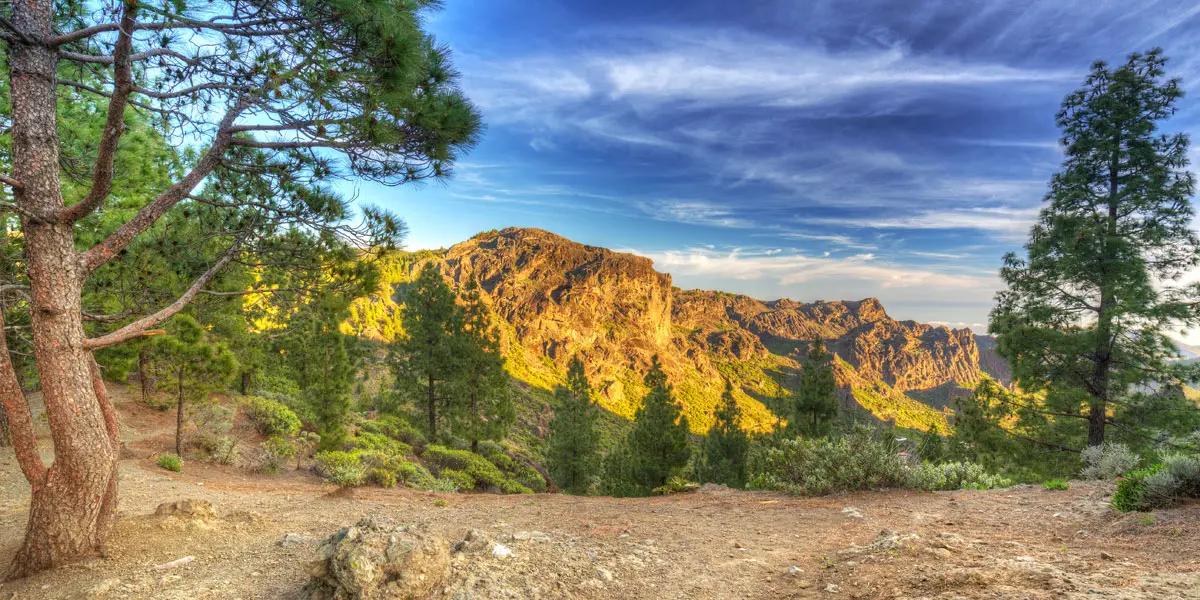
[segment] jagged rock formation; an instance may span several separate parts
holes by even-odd
[[[539,229],[509,228],[480,234],[441,253],[430,254],[456,287],[477,279],[501,325],[510,372],[533,385],[548,387],[560,382],[570,357],[581,356],[601,394],[601,404],[618,415],[632,416],[642,393],[640,378],[653,356],[658,355],[694,428],[701,431],[709,426],[725,379],[734,383],[748,429],[767,430],[778,422],[770,407],[780,407],[790,393],[809,341],[823,338],[836,356],[835,371],[847,408],[860,407],[880,418],[896,420],[898,425],[922,429],[947,427],[943,409],[957,390],[974,385],[986,374],[1006,381],[1008,368],[996,354],[990,338],[974,335],[971,331],[892,319],[877,299],[804,303],[788,300],[762,301],[738,294],[674,288],[669,275],[655,271],[650,259],[581,244]],[[424,261],[412,261],[413,269]]]

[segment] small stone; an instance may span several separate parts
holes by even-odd
[[[1115,557],[1111,554],[1105,551],[1101,551],[1100,554],[1100,558],[1104,560],[1115,560]]]
[[[865,517],[858,508],[852,507],[844,507],[841,512],[845,515],[851,518],[861,519]]]
[[[308,537],[298,533],[286,533],[277,543],[278,546],[283,547],[293,547],[306,544],[310,541]]]
[[[613,581],[614,577],[612,573],[608,570],[602,567],[598,567],[596,570],[597,576],[601,581],[609,582]]]
[[[505,559],[512,556],[513,552],[509,547],[498,543],[492,545],[491,551],[494,558]]]
[[[788,568],[788,575],[794,577],[798,577],[804,573],[803,569],[802,569],[796,565],[793,565]]]
[[[837,584],[831,583],[826,585],[825,592],[835,594],[840,592],[840,588]]]

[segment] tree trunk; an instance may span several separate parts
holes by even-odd
[[[182,432],[184,420],[184,370],[182,366],[178,368],[177,377],[177,409],[176,422],[175,451],[176,455],[181,458],[183,457],[182,444]]]
[[[436,397],[434,385],[434,379],[431,373],[427,378],[427,390],[428,394],[427,398],[429,438],[431,443],[437,443],[437,414]]]
[[[59,142],[56,129],[55,51],[37,44],[14,43],[9,45],[13,177],[22,184],[13,194],[21,210],[31,296],[31,321],[34,350],[56,459],[40,481],[31,481],[32,494],[26,534],[8,575],[13,579],[94,554],[102,545],[115,508],[115,472],[117,453],[108,433],[92,379],[90,354],[83,347],[84,333],[81,308],[83,269],[74,245],[73,225],[40,218],[64,207],[59,180]],[[16,0],[13,4],[11,23],[19,30],[42,38],[52,33],[52,2],[48,0]]]
[[[138,362],[137,366],[141,397],[143,404],[149,404],[150,396],[151,383],[149,371],[149,350],[144,346],[139,350],[138,357]]]
[[[1097,316],[1096,343],[1092,381],[1092,397],[1089,405],[1088,420],[1088,446],[1100,445],[1104,443],[1112,361],[1112,333],[1114,293],[1112,276],[1116,259],[1113,245],[1118,235],[1120,154],[1121,140],[1119,134],[1113,141],[1114,147],[1109,165],[1109,193],[1107,201],[1106,231],[1101,252],[1100,279],[1100,302]]]
[[[12,444],[10,436],[7,415],[2,405],[0,405],[0,447],[10,447]]]
[[[251,379],[251,373],[248,371],[246,371],[241,374],[240,383],[240,392],[242,396],[248,395],[250,389]]]

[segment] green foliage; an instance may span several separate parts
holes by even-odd
[[[910,470],[904,486],[927,491],[970,489],[982,490],[1012,486],[1012,482],[1006,478],[988,473],[979,464],[958,462],[936,463],[924,462]]]
[[[1161,462],[1146,468],[1130,472],[1118,481],[1117,489],[1112,499],[1112,506],[1121,512],[1138,511],[1145,511],[1172,506],[1183,500],[1200,498],[1200,456],[1181,454],[1169,454],[1164,456]]]
[[[649,495],[652,490],[665,484],[672,475],[678,475],[688,464],[691,454],[688,442],[688,425],[672,395],[672,390],[656,356],[643,382],[649,390],[635,416],[633,427],[620,447],[612,452],[607,465],[605,486],[612,495]]]
[[[183,452],[183,427],[186,405],[209,401],[210,394],[224,388],[230,375],[238,368],[234,356],[225,343],[213,340],[195,318],[187,314],[175,315],[167,327],[167,335],[155,337],[152,347],[152,360],[170,374],[163,382],[171,391],[175,399],[178,414],[175,445],[177,455]]]
[[[725,391],[722,397],[722,404],[717,411],[715,421],[701,445],[697,461],[696,472],[697,479],[701,482],[714,482],[737,488],[744,487],[746,480],[746,459],[750,444],[748,436],[739,426],[741,412],[733,396],[731,385],[726,381]]]
[[[561,490],[574,494],[586,494],[595,483],[599,474],[600,460],[599,448],[600,435],[597,425],[600,411],[593,401],[591,387],[584,371],[582,362],[576,356],[569,364],[567,386],[560,386],[555,390],[556,409],[550,425],[547,456],[548,466],[551,476]]]
[[[158,455],[156,462],[157,466],[170,471],[177,472],[181,472],[183,464],[182,458],[173,453],[165,453]]]
[[[315,466],[317,473],[332,483],[344,487],[350,487],[362,485],[366,478],[366,469],[358,453],[342,451],[323,451],[316,454],[315,459]]]
[[[347,438],[343,445],[345,449],[379,452],[389,455],[404,456],[412,453],[412,446],[383,434],[360,431],[355,435]]]
[[[776,490],[799,495],[820,495],[861,490],[901,487],[908,482],[909,468],[890,434],[881,435],[860,426],[847,434],[825,438],[761,439],[751,449],[748,462],[749,484],[750,489]]]
[[[347,313],[348,301],[345,295],[328,291],[305,303],[289,320],[282,344],[291,379],[297,382],[303,402],[310,410],[321,438],[320,445],[323,450],[342,446],[352,403],[350,393],[356,374],[357,341],[339,330],[339,324]]]
[[[528,459],[515,458],[498,443],[493,441],[484,441],[479,444],[478,453],[499,468],[510,479],[536,492],[544,492],[547,488],[547,482],[540,472],[528,464]]]
[[[464,471],[450,468],[444,468],[439,473],[439,478],[446,481],[452,482],[456,490],[472,490],[476,488],[477,482],[473,476]]]
[[[451,411],[454,432],[468,440],[473,449],[477,449],[481,440],[500,440],[507,434],[515,418],[515,410],[505,371],[497,328],[493,325],[489,310],[483,299],[477,282],[473,278],[467,285],[463,294],[462,329],[458,334],[458,367],[461,402]]]
[[[652,495],[671,495],[671,494],[692,492],[700,488],[700,484],[695,482],[690,481],[683,477],[678,475],[673,475],[664,485],[657,487],[652,490]]]
[[[1106,442],[1100,445],[1090,446],[1084,449],[1080,456],[1085,466],[1080,473],[1081,479],[1096,480],[1109,480],[1118,478],[1136,468],[1140,461],[1139,457],[1131,451],[1128,447],[1120,443]]]
[[[1052,179],[1046,203],[1026,245],[1027,258],[1006,255],[1001,275],[1007,287],[998,294],[988,330],[997,335],[999,353],[1009,361],[1018,387],[1036,394],[1036,400],[1013,412],[1017,428],[1030,443],[1061,446],[1077,450],[1106,442],[1107,424],[1116,424],[1126,443],[1153,435],[1154,429],[1175,427],[1182,413],[1162,410],[1160,403],[1170,402],[1178,381],[1193,380],[1197,366],[1179,362],[1169,333],[1200,325],[1199,288],[1179,278],[1200,263],[1200,240],[1192,229],[1195,180],[1188,167],[1189,142],[1186,133],[1159,134],[1159,124],[1173,114],[1182,91],[1178,80],[1165,77],[1165,58],[1159,49],[1132,55],[1119,67],[1096,62],[1082,87],[1065,99],[1057,118],[1065,154],[1062,168]]]
[[[1149,467],[1132,471],[1120,479],[1111,501],[1113,508],[1121,512],[1142,511],[1151,509],[1146,496],[1146,479],[1163,469],[1161,464],[1156,464]]]
[[[282,403],[268,398],[251,396],[243,399],[246,414],[260,434],[268,436],[293,436],[299,433],[301,425],[299,417],[289,408]]]
[[[1069,448],[1052,442],[1062,436],[1079,436],[1081,423],[1067,419],[1056,421],[1048,420],[1039,409],[1039,399],[1034,396],[1005,389],[992,379],[983,379],[971,396],[960,399],[956,406],[953,434],[948,438],[943,449],[947,458],[980,464],[990,472],[1001,473],[1020,481],[1034,482],[1057,477],[1070,477],[1079,470],[1079,456]]]
[[[457,450],[438,445],[428,445],[421,457],[425,462],[434,466],[440,476],[445,477],[444,470],[459,471],[471,477],[473,485],[465,489],[474,489],[482,487],[493,487],[504,493],[532,493],[531,489],[509,478],[497,466],[481,456],[466,450]]]
[[[1044,489],[1051,491],[1064,491],[1068,490],[1070,486],[1068,481],[1063,479],[1049,479],[1042,483]]]
[[[363,421],[359,426],[361,431],[371,433],[381,434],[402,442],[419,451],[423,449],[427,442],[423,433],[409,422],[400,417],[393,415],[383,415],[376,419]]]
[[[285,438],[278,435],[274,435],[264,440],[261,446],[264,456],[263,469],[269,473],[276,473],[282,469],[287,463],[289,459],[294,458],[298,450],[292,442]]]
[[[793,410],[788,425],[788,430],[790,434],[814,437],[828,435],[838,411],[837,389],[832,366],[832,356],[828,353],[822,340],[818,338],[809,344],[809,349],[803,364],[803,369],[799,389],[794,398]]]

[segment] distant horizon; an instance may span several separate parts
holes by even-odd
[[[1186,94],[1164,131],[1200,131],[1200,6],[1178,0],[1135,5],[1069,2],[858,3],[766,1],[734,12],[723,2],[616,1],[601,8],[579,0],[460,1],[428,14],[428,29],[451,49],[467,95],[480,106],[486,126],[480,145],[460,160],[451,179],[429,185],[392,187],[348,180],[337,187],[360,202],[390,209],[410,226],[409,248],[448,246],[476,232],[514,224],[546,229],[580,242],[647,255],[682,287],[728,290],[758,298],[879,298],[895,317],[985,331],[1004,253],[1021,249],[1062,156],[1054,117],[1063,98],[1081,85],[1093,61],[1121,62],[1131,52],[1164,47],[1169,75],[1182,78]],[[1200,153],[1192,147],[1193,171]]]

